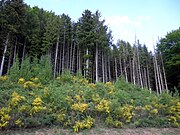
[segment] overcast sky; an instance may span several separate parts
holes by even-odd
[[[84,10],[88,9],[94,13],[97,9],[101,12],[102,18],[106,20],[106,24],[109,26],[112,31],[114,42],[115,44],[118,39],[120,39],[134,43],[135,39],[135,32],[141,44],[146,44],[149,50],[153,50],[153,39],[155,44],[158,38],[159,37],[164,37],[167,33],[180,27],[180,0],[25,0],[25,2],[32,7],[37,6],[46,10],[55,12],[57,15],[61,15],[63,13],[67,14],[71,17],[73,21],[77,21],[81,17]]]

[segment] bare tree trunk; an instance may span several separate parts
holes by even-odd
[[[103,83],[105,83],[105,79],[104,68],[104,54],[102,50],[102,77]]]
[[[127,71],[126,62],[124,57],[124,69],[126,82],[128,82]]]
[[[118,79],[117,70],[117,61],[115,56],[114,60],[115,64],[115,73],[116,81]]]
[[[126,56],[126,52],[124,51],[126,51],[124,45],[123,48],[123,54],[124,54],[123,58],[124,56],[123,60],[124,66],[124,70],[126,82],[128,82],[127,71],[126,62],[126,58],[125,60]]]
[[[67,71],[68,68],[69,70],[69,60],[70,56],[70,52],[69,48],[70,50],[69,45],[70,47],[69,43],[69,39],[68,38],[68,43],[66,49],[67,49],[66,54],[67,52],[65,59],[66,57],[65,63],[66,67],[65,65]]]
[[[76,65],[77,73],[79,69],[79,45],[77,45],[77,53],[76,58],[77,56],[76,60],[77,58],[77,64]]]
[[[58,64],[59,68],[59,71],[58,72],[60,76],[61,72],[62,58],[61,60],[62,56],[61,57],[62,53],[61,55],[62,48],[62,44],[60,44],[59,55],[59,66]]]
[[[8,61],[8,68],[7,73],[8,75],[10,70],[12,57],[13,52],[12,54],[13,48],[13,46],[11,46],[10,51],[10,53]]]
[[[98,44],[96,42],[96,53],[95,58],[96,70],[96,76],[95,79],[96,77],[96,81],[97,83],[99,79],[98,76]]]
[[[144,67],[144,82],[145,86],[144,84],[145,88],[148,88],[147,82],[147,78],[146,69]]]
[[[0,76],[2,76],[4,64],[5,57],[7,49],[7,43],[4,48],[3,57],[2,58],[0,71]],[[7,40],[7,42],[8,42],[8,41]]]
[[[157,82],[159,86],[159,91],[161,95],[162,92],[160,79],[160,75],[159,72],[160,74],[158,67],[156,55],[156,53],[154,57],[155,57],[155,65],[157,66],[155,66],[157,74]]]
[[[56,74],[57,60],[58,49],[59,43],[59,36],[57,39],[56,49],[55,56],[54,68],[53,73],[53,79],[55,79]]]
[[[14,46],[14,51],[13,64],[14,64],[16,56],[16,50],[17,42],[17,38],[16,36],[15,48]]]
[[[120,56],[119,60],[120,72],[121,77],[123,75],[122,66],[121,56]]]
[[[160,54],[162,64],[163,74],[165,83],[165,87],[167,94],[168,92],[168,88],[167,84],[166,75],[164,67],[163,58],[162,60],[162,55]]]
[[[25,39],[23,50],[22,61],[23,63],[25,56],[26,43],[26,37]]]
[[[110,63],[110,59],[108,55],[108,78],[109,80],[107,81],[111,81],[111,74]]]
[[[134,52],[132,64],[133,70],[132,73],[133,71],[133,84],[135,85],[136,84],[135,77],[135,49]]]
[[[81,50],[79,50],[79,55],[78,53],[79,57],[78,56],[79,60],[79,69],[78,69],[80,73],[82,73],[81,66]]]
[[[85,73],[85,77],[87,77],[89,74],[89,58],[86,58]],[[86,52],[86,56],[90,55],[89,54],[89,51],[87,47]]]
[[[105,59],[105,82],[107,82],[107,77],[108,79],[107,74],[107,56]]]
[[[130,75],[130,82],[132,83],[133,82],[133,78],[132,67],[132,62],[130,56],[129,58],[129,63]]]
[[[70,61],[69,65],[70,73],[72,70],[72,66],[73,52],[73,33],[71,36],[71,43],[70,50],[70,54],[69,58],[70,56]]]
[[[150,90],[150,94],[151,92],[150,79],[149,74],[149,67],[147,63],[147,77],[148,85],[148,89]]]
[[[65,24],[64,26],[64,37],[63,46],[62,59],[62,72],[64,72],[65,62],[65,48],[66,41],[66,37],[65,33],[66,35],[65,28]]]
[[[76,51],[75,47],[75,43],[74,42],[73,51],[72,62],[71,69],[71,70],[74,74],[74,67],[75,55],[75,49]]]
[[[159,97],[159,93],[158,82],[157,75],[156,66],[155,57],[153,58],[154,62],[154,69],[155,81],[156,88],[157,94]]]
[[[0,72],[0,76],[2,76],[4,64],[5,57],[6,53],[9,40],[9,33],[8,33],[5,44],[3,55],[1,63]]]
[[[140,61],[139,56],[139,52],[137,47],[137,53],[138,65],[139,76],[140,80],[140,85],[142,89],[143,87],[142,79],[141,70]]]
[[[160,68],[160,66],[158,66],[159,73],[161,85],[162,92],[165,88],[164,87],[164,85],[162,75]]]

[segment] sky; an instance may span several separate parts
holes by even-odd
[[[118,39],[130,42],[132,45],[135,41],[135,36],[139,40],[141,44],[146,44],[149,51],[153,51],[153,44],[157,44],[158,38],[164,38],[167,33],[177,29],[180,27],[180,0],[25,0],[23,1],[32,7],[37,6],[45,10],[54,12],[58,15],[61,15],[63,13],[67,14],[71,17],[73,21],[77,21],[81,17],[83,12],[88,8],[93,14],[98,10],[100,11],[102,19],[105,19],[105,23],[112,31],[113,38],[115,45]]]

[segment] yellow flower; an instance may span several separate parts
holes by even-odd
[[[6,127],[8,125],[10,118],[10,117],[8,113],[10,112],[10,108],[5,108],[3,106],[0,110],[0,128]]]
[[[34,83],[32,81],[28,81],[24,83],[24,88],[28,88],[34,86]]]
[[[58,122],[63,122],[66,116],[64,113],[59,113],[61,114],[57,114],[56,118]]]
[[[100,100],[99,94],[95,93],[97,94],[93,94],[92,96],[92,100],[96,102]]]
[[[18,103],[19,103],[23,100],[25,100],[25,97],[21,96],[16,92],[14,91],[12,94],[11,105],[14,106],[18,105]]]
[[[104,111],[108,113],[110,112],[110,101],[108,101],[104,99],[102,99],[99,104],[95,107],[98,111],[103,112]]]
[[[24,84],[25,80],[24,78],[19,78],[18,83],[19,84]]]
[[[39,80],[39,78],[36,77],[29,79],[34,82],[38,82]]]
[[[108,86],[112,86],[112,82],[106,82],[105,85]]]
[[[74,132],[78,132],[80,128],[81,129],[86,129],[84,128],[88,129],[92,127],[94,123],[94,119],[92,117],[88,116],[88,117],[81,121],[79,121],[75,122],[75,125],[73,126]]]
[[[18,118],[15,122],[16,125],[20,127],[24,125],[24,123],[19,119]]]
[[[28,106],[24,105],[23,105],[19,107],[18,110],[19,112],[23,112],[28,110]]]
[[[34,106],[30,111],[30,115],[40,112],[46,110],[46,107],[40,106]]]
[[[152,106],[150,105],[145,105],[144,109],[149,111],[150,110],[152,109]]]
[[[88,107],[88,104],[84,103],[77,103],[73,104],[71,108],[76,111],[84,112]]]
[[[93,83],[90,83],[89,86],[90,88],[95,89],[96,87],[97,86]]]
[[[32,104],[35,106],[40,106],[42,103],[42,101],[40,97],[38,97],[35,99],[34,100]]]
[[[158,112],[158,110],[156,109],[154,109],[152,110],[151,111],[152,114],[157,114]]]
[[[81,99],[80,95],[75,95],[75,98],[77,101],[81,101]]]
[[[7,75],[3,75],[5,76],[0,76],[0,80],[4,81],[8,79]]]
[[[61,78],[62,77],[57,77],[56,80],[60,80]]]

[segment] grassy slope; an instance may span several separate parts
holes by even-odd
[[[0,97],[0,107],[10,107],[11,111],[7,114],[12,118],[8,121],[8,125],[4,129],[17,128],[21,123],[16,125],[16,120],[20,119],[23,123],[22,127],[24,126],[28,128],[50,125],[59,125],[58,128],[42,128],[34,132],[41,132],[41,130],[56,132],[70,132],[74,129],[75,130],[74,126],[77,126],[78,130],[81,131],[87,128],[96,127],[87,132],[99,132],[95,130],[101,130],[108,133],[112,131],[112,127],[122,128],[120,127],[132,127],[130,128],[141,127],[178,127],[180,122],[180,107],[179,100],[170,96],[170,95],[164,93],[158,98],[155,93],[150,94],[148,90],[140,88],[126,82],[122,78],[113,84],[109,82],[105,84],[101,83],[93,84],[88,82],[87,80],[80,76],[72,76],[69,74],[63,74],[54,81],[50,81],[46,84],[41,83],[41,79],[31,79],[31,81],[22,79],[14,82],[12,80],[2,79],[0,89],[1,94]],[[25,100],[22,100],[15,103],[11,93],[16,92],[21,96],[25,97]],[[89,116],[96,121],[87,126],[85,123],[93,122],[86,120]],[[27,108],[21,112],[19,110],[23,105]],[[60,126],[72,130],[61,130]],[[42,102],[38,103],[37,98],[41,98]],[[119,132],[124,131],[124,129],[115,129]],[[85,127],[78,126],[79,121]],[[99,123],[103,125],[103,128],[99,127]],[[137,131],[133,129],[129,132],[135,132]],[[21,132],[26,134],[27,130]],[[138,132],[142,132],[140,128],[137,132]],[[4,121],[0,121],[1,125]],[[110,129],[106,129],[107,127],[111,127]],[[127,129],[126,133],[131,129]],[[34,110],[40,107],[39,110]]]

